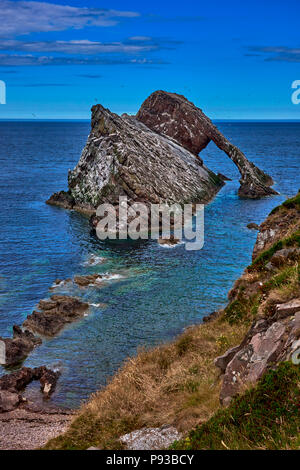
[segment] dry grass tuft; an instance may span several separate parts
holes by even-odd
[[[172,343],[147,351],[141,350],[135,358],[129,359],[111,381],[106,388],[93,395],[87,405],[84,406],[66,434],[49,442],[47,448],[62,448],[67,449],[86,448],[94,444],[104,449],[114,449],[121,448],[117,438],[123,434],[145,426],[153,427],[168,424],[175,425],[179,430],[186,432],[196,425],[208,420],[219,407],[220,381],[218,371],[214,364],[215,357],[223,353],[230,347],[239,344],[246,331],[246,327],[228,324],[219,318],[208,323],[191,328]]]

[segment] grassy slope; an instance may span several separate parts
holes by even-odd
[[[300,445],[300,367],[289,363],[281,363],[277,370],[271,370],[267,373],[256,387],[249,390],[243,395],[235,399],[229,408],[219,410],[208,422],[190,432],[188,437],[172,446],[173,449],[196,450],[206,449],[215,450],[233,450],[266,449],[270,450],[291,449],[299,449]]]
[[[299,388],[299,370],[289,365],[282,365],[278,371],[270,372],[261,384],[233,402],[227,410],[220,409],[219,396],[221,381],[214,363],[215,357],[223,353],[229,348],[240,343],[254,318],[269,315],[275,303],[300,296],[298,259],[277,268],[275,272],[266,271],[265,266],[273,253],[284,246],[300,246],[298,235],[300,206],[300,193],[294,198],[286,202],[274,211],[267,220],[271,225],[286,220],[282,227],[282,240],[275,247],[271,246],[249,267],[235,285],[230,295],[230,303],[216,320],[189,329],[174,342],[148,351],[142,351],[134,358],[128,360],[105,389],[92,396],[87,405],[83,406],[67,432],[47,444],[47,449],[85,449],[92,445],[105,449],[121,449],[118,436],[143,427],[155,427],[165,424],[172,424],[187,435],[191,429],[196,428],[189,435],[189,440],[177,444],[178,448],[296,448],[300,446],[297,430],[299,423],[299,414],[294,414],[296,393]]]

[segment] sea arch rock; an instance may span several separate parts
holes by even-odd
[[[223,151],[225,152],[238,168],[241,175],[240,186],[238,193],[240,197],[249,198],[253,199],[276,194],[278,193],[270,187],[274,183],[272,178],[247,159],[240,149],[233,145],[217,128],[208,117],[204,114],[202,110],[186,99],[184,96],[159,90],[153,93],[145,100],[137,114],[136,118],[152,130],[161,134],[175,139],[177,142],[196,156],[212,141]]]

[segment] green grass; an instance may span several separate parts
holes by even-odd
[[[299,284],[300,280],[300,274],[298,262],[297,264],[293,266],[289,266],[283,269],[282,271],[275,275],[268,281],[263,285],[262,289],[264,293],[266,293],[274,289],[277,289],[282,287],[291,283],[296,279]]]
[[[256,316],[260,301],[260,294],[256,294],[251,297],[247,297],[243,295],[243,292],[240,292],[236,300],[232,302],[225,308],[224,313],[222,318],[226,321],[231,325],[238,323],[243,322],[248,324]]]
[[[300,209],[300,190],[297,195],[295,197],[288,199],[281,204],[281,205],[276,207],[271,211],[270,215],[277,213],[279,210],[283,208],[288,209],[292,209],[297,208],[295,209]]]
[[[300,367],[287,362],[280,364],[277,369],[268,371],[256,387],[249,390],[243,395],[234,399],[228,408],[219,410],[209,421],[190,432],[187,438],[173,444],[172,449],[192,450],[251,449],[268,449],[272,450],[285,449],[294,449],[299,448],[300,415],[299,402]]]
[[[297,230],[290,236],[274,243],[271,247],[260,254],[247,269],[248,271],[259,270],[264,269],[266,265],[270,260],[275,253],[280,250],[287,247],[296,246],[300,247],[300,230]]]

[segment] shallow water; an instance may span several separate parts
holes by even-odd
[[[249,262],[257,233],[246,228],[249,222],[261,223],[271,209],[300,189],[299,163],[300,159],[300,123],[217,123],[222,132],[245,152],[246,156],[273,176],[279,196],[256,201],[241,200],[237,197],[238,173],[231,161],[211,143],[201,155],[207,166],[232,178],[205,210],[205,245],[201,251],[186,251],[183,244],[171,249],[163,248],[153,241],[137,243],[102,243],[91,235],[87,219],[79,214],[46,205],[45,200],[54,192],[66,188],[67,169],[75,167],[89,131],[89,122],[0,122],[0,185],[1,203],[0,226],[1,241],[0,252],[0,336],[10,335],[13,323],[21,324],[40,299],[50,296],[49,288],[57,278],[65,279],[76,274],[97,272],[122,275],[121,279],[110,279],[98,288],[75,289],[69,285],[59,288],[56,292],[76,293],[92,304],[89,315],[65,329],[58,337],[46,341],[27,358],[25,366],[47,365],[60,368],[62,375],[52,401],[61,406],[77,406],[93,392],[100,388],[129,355],[135,354],[138,347],[153,345],[171,339],[188,325],[201,322],[202,317],[225,304],[227,292]],[[90,266],[87,262],[92,253],[102,258],[101,263]]]

